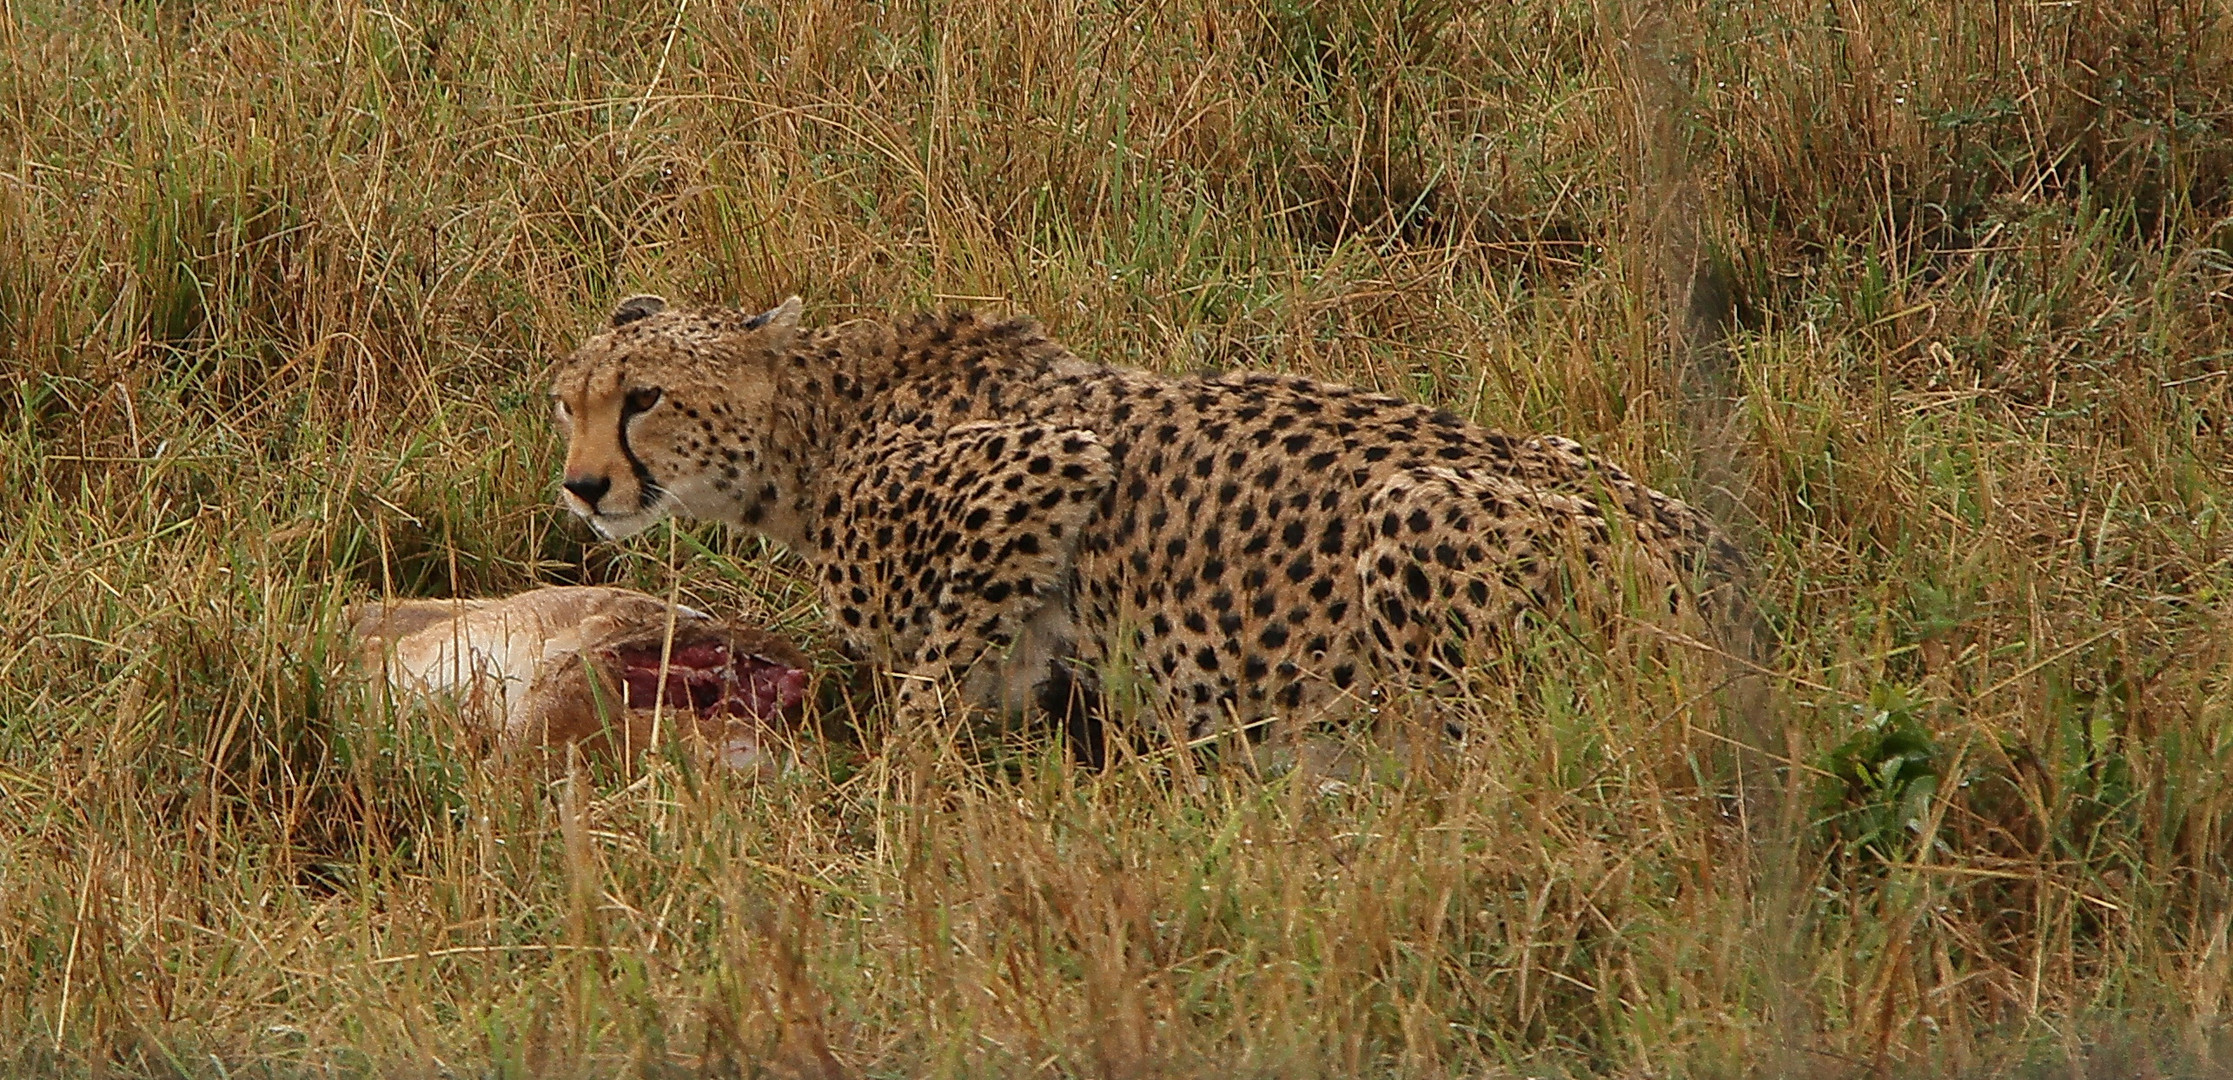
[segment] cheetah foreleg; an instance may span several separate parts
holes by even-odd
[[[970,702],[1021,710],[1027,689],[1043,680],[1068,643],[1069,578],[1080,535],[1097,514],[1114,475],[1108,452],[1093,432],[1033,422],[973,422],[928,437],[910,432],[876,433],[840,461],[823,508],[834,520],[821,554],[823,600],[850,642],[885,661],[899,678],[892,721],[897,729],[931,721],[950,710],[957,685]]]

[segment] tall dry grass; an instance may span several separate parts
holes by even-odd
[[[466,1074],[1715,1076],[2212,1074],[2226,1065],[2233,820],[2227,437],[2233,333],[2233,16],[2223,2],[1594,5],[1325,2],[677,5],[0,3],[0,1005],[0,1071],[116,1075]],[[464,756],[440,716],[368,705],[343,676],[334,615],[354,596],[505,591],[540,581],[630,582],[824,640],[782,556],[712,528],[601,546],[548,505],[556,457],[537,372],[630,289],[751,305],[800,291],[818,320],[953,301],[1032,311],[1084,354],[1171,371],[1260,365],[1377,385],[1519,430],[1565,432],[1724,514],[1754,554],[1776,676],[1765,726],[1796,798],[1760,801],[1733,785],[1711,664],[1624,641],[1545,641],[1461,701],[1480,735],[1455,755],[1334,791],[1214,774],[1197,790],[1131,772],[1079,776],[1042,743],[973,746],[952,732],[829,741],[813,769],[755,789],[662,758],[550,785]]]

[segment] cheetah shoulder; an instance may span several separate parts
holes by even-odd
[[[939,659],[1015,641],[1028,617],[1064,586],[1079,537],[1096,514],[1115,474],[1108,450],[1093,431],[1030,421],[980,421],[925,435],[911,432],[866,438],[839,464],[840,490],[831,492],[829,504],[848,520],[845,537],[824,548],[824,592],[850,636],[884,637],[862,642],[897,659],[926,652]]]

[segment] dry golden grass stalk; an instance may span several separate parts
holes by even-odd
[[[574,5],[95,3],[0,3],[0,1045],[0,1072],[107,1075],[727,1074],[1281,1076],[2204,1075],[2224,1067],[2233,828],[2228,426],[2233,410],[2233,22],[2224,3],[1611,5],[1400,3]],[[1766,775],[1733,768],[1716,664],[1639,632],[1552,636],[1418,708],[1465,710],[1473,736],[1449,762],[1386,768],[1344,791],[1148,769],[1082,777],[1033,738],[966,727],[891,736],[865,696],[836,707],[806,769],[754,785],[662,758],[550,780],[461,753],[444,709],[373,710],[346,689],[345,605],[373,596],[496,596],[544,584],[623,585],[763,623],[835,663],[784,556],[709,529],[649,547],[595,545],[550,505],[556,464],[539,371],[631,291],[759,306],[796,291],[830,315],[949,303],[1032,311],[1084,354],[1172,371],[1255,366],[1368,383],[1518,431],[1560,431],[1699,503],[1724,486],[1773,645]],[[1728,423],[1702,437],[1672,371],[1687,250],[1726,267],[1731,313],[1715,343]],[[1790,792],[1786,841],[1762,844],[1757,783]]]

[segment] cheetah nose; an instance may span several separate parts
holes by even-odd
[[[596,509],[602,497],[610,491],[611,483],[609,477],[571,477],[563,481],[562,486],[578,498],[592,511]]]

